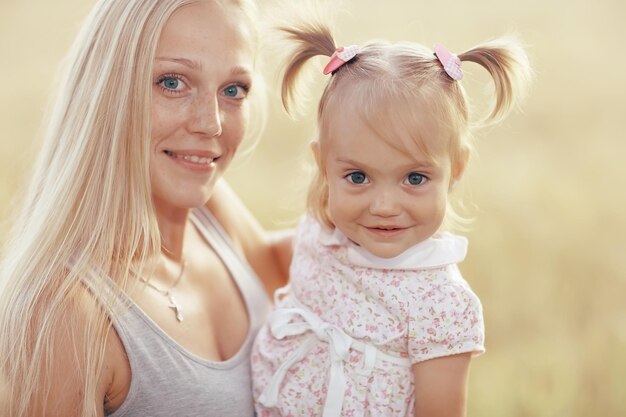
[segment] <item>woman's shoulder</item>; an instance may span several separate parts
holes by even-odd
[[[229,237],[238,255],[249,263],[262,281],[267,291],[271,295],[275,289],[281,287],[286,284],[288,275],[288,265],[291,259],[291,233],[270,233],[265,230],[231,188],[225,181],[221,180],[216,183],[212,197],[206,204],[207,208]]]
[[[33,400],[33,415],[49,415],[38,411],[40,406],[48,410],[57,410],[50,415],[79,416],[76,398],[84,394],[85,379],[91,379],[86,373],[96,371],[94,407],[101,409],[114,392],[123,392],[122,377],[125,373],[130,377],[130,371],[123,346],[110,321],[103,313],[102,307],[85,286],[80,285],[68,294],[62,308],[46,311],[44,306],[40,306],[37,316],[45,315],[45,325],[49,328],[44,332],[50,336],[40,346],[42,356],[53,358],[49,361],[43,359],[40,365],[46,368],[41,375],[41,386],[49,387],[49,391],[41,389]],[[98,350],[103,352],[102,360],[99,372],[89,364]],[[46,392],[46,397],[38,397]]]

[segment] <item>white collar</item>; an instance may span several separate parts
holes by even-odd
[[[432,237],[409,248],[402,253],[392,258],[383,258],[372,254],[364,248],[351,241],[336,227],[332,232],[321,226],[320,237],[320,243],[325,246],[346,246],[348,259],[354,265],[363,267],[379,269],[399,269],[406,270],[415,269],[434,268],[456,263],[463,261],[466,255],[468,242],[466,238],[447,232],[438,232]]]

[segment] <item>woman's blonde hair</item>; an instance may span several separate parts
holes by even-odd
[[[68,313],[76,312],[86,294],[84,278],[93,270],[112,278],[119,290],[127,287],[131,264],[141,267],[160,251],[160,237],[152,201],[149,168],[153,63],[159,38],[165,24],[174,11],[199,0],[99,0],[86,19],[66,59],[66,67],[48,117],[43,146],[29,185],[6,242],[0,268],[0,394],[0,414],[15,417],[32,417],[36,410],[45,410],[51,386],[50,370],[59,354],[59,331],[68,332],[62,336],[82,342],[84,346],[73,346],[83,388],[76,410],[83,416],[97,416],[96,387],[103,363],[105,342],[111,327],[107,304],[113,301],[100,299],[101,307],[79,310],[87,315],[80,318],[78,328],[67,328]],[[254,6],[250,0],[209,0],[233,5],[242,10],[254,30]],[[104,290],[103,278],[98,285]]]
[[[481,120],[472,121],[468,99],[462,84],[449,77],[431,49],[411,42],[392,43],[381,41],[372,41],[360,46],[358,55],[332,73],[319,102],[318,111],[318,168],[309,189],[307,204],[309,211],[327,226],[334,227],[328,212],[328,184],[325,173],[325,147],[331,136],[330,131],[332,116],[341,110],[355,111],[357,116],[383,140],[400,149],[409,153],[416,149],[431,158],[437,150],[447,149],[453,167],[459,163],[464,165],[472,149],[472,130],[501,121],[521,98],[530,77],[530,68],[526,54],[515,38],[502,38],[475,47],[459,55],[460,60],[474,62],[485,68],[493,79],[495,88],[495,102],[489,114]],[[337,47],[329,26],[323,21],[309,20],[279,28],[295,46],[288,56],[282,83],[282,99],[288,113],[295,98],[298,76],[308,60],[318,55],[331,57]],[[444,225],[448,226],[460,223],[462,219],[449,204]]]

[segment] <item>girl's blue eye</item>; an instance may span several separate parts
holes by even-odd
[[[367,178],[366,174],[362,172],[357,171],[349,174],[348,174],[346,178],[351,182],[355,184],[363,184],[367,182]]]
[[[408,173],[407,180],[408,184],[413,185],[419,185],[423,184],[426,180],[426,178],[424,175],[417,173],[413,172],[409,174]]]
[[[175,90],[178,88],[179,84],[180,83],[178,79],[169,77],[171,78],[165,78],[162,82],[164,87],[168,89]]]
[[[236,84],[232,84],[234,85],[230,85],[223,90],[224,95],[228,97],[241,99],[246,97],[248,92],[248,89],[244,86]]]

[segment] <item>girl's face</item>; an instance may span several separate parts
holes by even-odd
[[[321,151],[325,153],[325,168],[329,189],[329,212],[331,220],[348,238],[377,256],[385,258],[395,257],[414,245],[432,236],[439,228],[443,220],[447,204],[447,198],[451,180],[451,164],[449,156],[444,152],[439,156],[431,158],[415,153],[408,155],[380,138],[357,118],[333,115],[331,137]]]
[[[210,197],[215,183],[231,161],[243,137],[248,121],[249,108],[247,94],[251,84],[253,63],[253,41],[242,12],[231,6],[221,5],[211,1],[203,1],[181,8],[167,22],[158,43],[154,65],[152,96],[152,131],[151,168],[152,192],[157,209],[192,208],[204,205]]]

